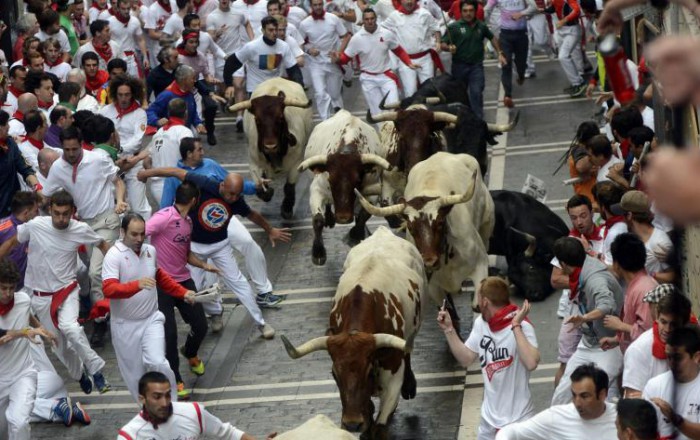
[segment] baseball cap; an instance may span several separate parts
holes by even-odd
[[[653,289],[646,293],[643,298],[643,302],[657,304],[661,298],[679,292],[675,285],[669,283],[665,283],[657,286]]]
[[[629,212],[634,213],[647,213],[650,209],[650,203],[648,197],[643,191],[632,190],[625,193],[622,197],[620,203],[611,206],[611,212],[616,215],[623,215]]]

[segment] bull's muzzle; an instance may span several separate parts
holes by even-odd
[[[354,418],[350,418],[348,419],[344,418],[341,422],[342,428],[350,432],[362,432],[364,425],[364,421],[360,418],[359,420]]]
[[[266,143],[263,146],[265,150],[269,151],[277,149],[277,143],[272,144]]]

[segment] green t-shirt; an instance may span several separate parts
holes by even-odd
[[[68,38],[71,50],[70,56],[74,56],[80,46],[78,38],[71,20],[63,15],[60,15],[59,24],[64,30]]]
[[[471,26],[461,19],[449,25],[445,34],[442,38],[442,42],[455,45],[457,49],[453,56],[453,61],[458,61],[473,64],[481,63],[484,59],[484,47],[483,40],[486,39],[492,40],[494,36],[485,24],[481,21],[477,20]]]

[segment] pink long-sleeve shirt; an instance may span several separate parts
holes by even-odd
[[[646,293],[655,288],[658,284],[655,279],[650,276],[643,270],[631,280],[626,289],[622,317],[623,322],[632,326],[632,330],[630,333],[622,332],[618,332],[618,339],[620,342],[620,347],[624,354],[629,345],[645,331],[651,328],[653,322],[650,309],[648,303],[643,302],[643,298]]]
[[[157,266],[165,271],[176,281],[181,282],[191,278],[191,275],[186,265],[190,248],[192,222],[189,217],[182,217],[174,205],[157,211],[146,223],[146,235],[150,237],[150,242],[156,249]]]

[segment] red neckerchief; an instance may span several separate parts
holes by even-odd
[[[325,9],[322,13],[317,15],[317,14],[312,11],[311,15],[314,21],[315,20],[323,20],[325,15]]]
[[[122,109],[117,105],[115,105],[115,109],[117,110],[117,119],[121,118],[125,115],[130,113],[136,110],[140,107],[136,100],[132,99],[131,103],[126,109]]]
[[[13,308],[14,304],[14,296],[11,301],[7,304],[6,305],[0,304],[0,316],[4,316],[5,315]]]
[[[96,46],[93,39],[93,43],[92,43],[96,53],[106,62],[108,62],[113,58],[113,54],[111,46],[108,41],[107,43],[106,43],[102,46]]]
[[[607,237],[608,234],[613,225],[618,224],[616,223],[624,222],[624,216],[620,215],[616,215],[606,219],[604,224],[605,228],[604,237]]]
[[[156,431],[158,428],[158,424],[154,421],[151,418],[145,410],[143,408],[139,415],[147,422],[151,423],[153,426]]]
[[[177,48],[178,54],[183,56],[190,57],[195,57],[199,54],[196,52],[193,54],[188,53],[184,48],[185,47],[180,47],[178,46]]]
[[[419,6],[416,2],[416,6],[413,11],[409,12],[407,12],[400,2],[400,0],[392,0],[392,3],[395,9],[401,13],[407,15],[409,15],[414,12],[419,8]]]
[[[108,7],[106,4],[104,7],[100,7],[96,1],[93,1],[91,5],[91,7],[93,7],[99,10],[100,11],[106,10]]]
[[[95,92],[100,90],[105,83],[109,80],[109,75],[106,71],[102,70],[98,70],[96,75],[92,78],[86,76],[86,86],[87,90],[91,92],[94,95]]]
[[[627,156],[629,152],[630,147],[630,143],[627,139],[623,139],[620,143],[619,147],[621,152],[622,157],[620,158],[624,160]]]
[[[163,130],[166,131],[170,128],[174,126],[183,126],[185,125],[185,121],[183,119],[175,117],[170,117],[169,121],[164,127],[163,125]]]
[[[42,109],[48,110],[50,108],[54,105],[53,101],[47,102],[37,99],[38,103],[38,107]]]
[[[285,17],[287,17],[290,10],[290,6],[288,3],[285,8],[282,12],[282,15]]]
[[[162,7],[162,9],[169,13],[172,13],[172,9],[169,0],[158,0],[158,4]]]
[[[569,299],[574,300],[578,295],[579,284],[579,280],[582,269],[582,267],[577,267],[573,269],[573,272],[569,276],[569,290],[570,288]]]
[[[63,63],[63,60],[61,56],[58,56],[54,62],[50,62],[47,57],[44,59],[44,63],[48,66],[51,67],[55,67]]]
[[[110,14],[116,18],[118,19],[118,21],[122,23],[125,27],[129,25],[128,24],[130,20],[130,15],[129,15],[125,18],[121,15],[122,14],[113,7],[109,9]]]
[[[188,93],[181,90],[177,83],[174,81],[165,89],[169,91],[170,91],[174,94],[179,97],[183,97],[187,95]]]
[[[94,148],[95,147],[91,144],[85,141],[81,141],[81,146],[83,150],[92,151]]]
[[[22,121],[23,121],[24,117],[24,115],[22,111],[16,110],[12,117],[17,120]]]
[[[79,160],[73,165],[72,166],[72,182],[75,183],[76,183],[78,167],[84,157],[84,155],[81,151],[81,156]]]
[[[245,3],[249,5],[251,5],[255,4],[260,0],[244,0]]]
[[[657,322],[655,320],[653,323],[653,333],[652,354],[654,358],[661,360],[666,360],[666,355],[665,348],[666,344],[661,340]]]
[[[588,241],[598,241],[603,240],[603,236],[601,235],[602,227],[594,225],[593,231],[588,234],[581,234],[575,227],[570,230],[569,236],[577,238],[585,237]]]
[[[205,0],[193,0],[192,3],[194,7],[194,13],[198,13],[201,6],[204,4]]]
[[[511,303],[498,310],[488,321],[489,328],[493,332],[497,332],[507,327],[511,324],[513,318],[516,314],[518,309],[517,305]],[[529,322],[527,318],[525,319]]]
[[[23,92],[19,90],[13,85],[9,85],[8,87],[8,91],[18,98]]]
[[[44,144],[43,140],[37,140],[31,137],[28,136],[24,139],[27,141],[32,145],[39,150],[41,150],[44,148]]]

